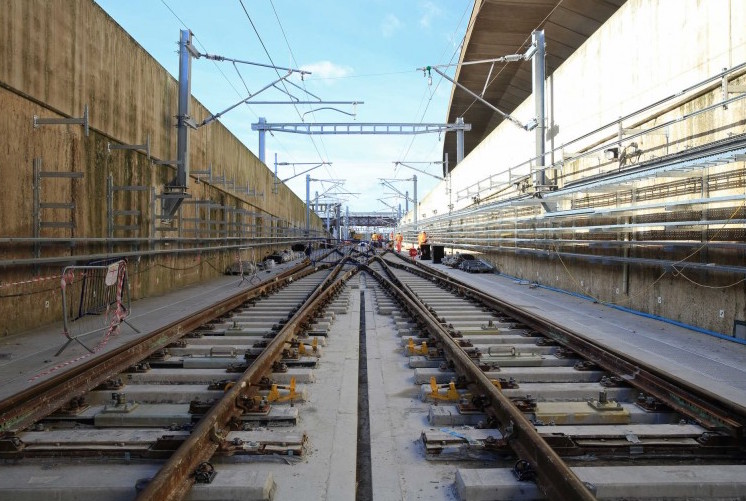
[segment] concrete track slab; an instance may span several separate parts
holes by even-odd
[[[673,466],[579,467],[572,469],[581,480],[591,485],[598,499],[742,499],[746,488],[746,466],[677,465]],[[461,499],[472,501],[523,500],[543,499],[534,482],[519,482],[509,469],[468,469],[460,468],[457,473],[457,489]]]
[[[0,499],[19,501],[37,501],[41,499],[52,499],[56,501],[119,501],[132,500],[137,493],[136,486],[139,481],[150,478],[159,470],[160,464],[113,464],[102,466],[102,472],[98,475],[90,475],[90,470],[84,465],[67,465],[51,462],[38,465],[5,465],[0,483]],[[241,501],[270,500],[275,486],[272,474],[255,472],[246,469],[245,465],[222,464],[218,471],[212,484],[195,485],[185,499],[191,501],[198,501],[219,499]]]
[[[357,392],[359,294],[356,290],[351,296],[350,306],[347,313],[338,315],[328,334],[328,341],[323,362],[314,371],[318,381],[306,403],[296,406],[300,411],[300,425],[308,435],[307,454],[299,460],[291,458],[279,458],[276,462],[251,461],[246,467],[252,471],[273,474],[277,485],[274,501],[294,501],[300,499],[319,499],[344,501],[355,498],[356,476]]]
[[[392,330],[393,324],[391,318],[374,312],[373,308],[369,307],[366,319],[367,327],[368,371],[370,415],[373,497],[376,501],[427,500],[455,500],[453,489],[454,474],[453,467],[444,463],[430,463],[425,460],[425,452],[420,437],[423,427],[427,426],[428,405],[420,401],[417,394],[418,388],[412,385],[412,370],[407,367],[406,358],[402,357],[398,338]]]
[[[514,378],[518,383],[529,382],[598,382],[605,373],[601,371],[578,371],[571,367],[507,367],[503,370],[486,372],[487,377],[492,379],[507,378]],[[414,380],[416,384],[422,384],[429,383],[431,377],[435,377],[438,384],[444,384],[456,379],[456,373],[449,371],[442,371],[430,368],[415,369]]]
[[[192,369],[187,372],[171,369],[152,369],[148,372],[127,374],[126,382],[145,384],[209,384],[215,381],[226,380],[238,380],[241,374],[233,372],[228,372],[224,369]],[[315,381],[313,369],[301,368],[291,368],[285,373],[272,373],[272,379],[279,384],[289,384],[291,378],[295,378],[297,383],[310,383]]]
[[[597,383],[525,383],[514,389],[501,389],[508,398],[525,398],[529,395],[538,401],[581,401],[585,402],[596,397],[601,390],[605,390],[609,399],[626,401],[631,400],[638,392],[630,388],[605,388]],[[430,384],[424,384],[420,386],[420,397],[425,399],[431,391]],[[442,389],[441,394],[445,394],[447,389]]]

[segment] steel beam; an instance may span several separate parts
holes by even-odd
[[[430,133],[436,133],[456,131],[471,131],[471,124],[458,123],[452,124],[418,123],[296,123],[268,123],[260,117],[258,123],[252,124],[252,130],[259,131],[261,139],[264,132],[269,131],[316,135],[412,135]]]

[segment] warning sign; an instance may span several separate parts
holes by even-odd
[[[106,286],[111,286],[117,283],[119,269],[121,262],[117,262],[108,266],[107,275],[106,273],[105,282]]]

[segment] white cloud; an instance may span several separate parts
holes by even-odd
[[[442,16],[442,10],[436,5],[432,2],[428,0],[422,3],[421,5],[424,12],[420,19],[419,23],[422,28],[429,28],[432,20],[434,18]]]
[[[403,27],[403,23],[393,14],[388,14],[384,19],[381,24],[380,28],[383,36],[386,37],[391,37],[395,32],[399,30]]]
[[[337,65],[329,61],[325,60],[301,66],[301,70],[310,71],[312,74],[311,78],[316,79],[330,79],[346,77],[353,73],[353,69],[347,66]]]

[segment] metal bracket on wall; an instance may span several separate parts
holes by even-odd
[[[212,184],[212,166],[210,163],[208,169],[202,170],[193,170],[189,173],[197,178],[196,180],[198,183],[202,180],[202,176],[206,176],[208,184]]]
[[[88,137],[89,133],[89,119],[88,106],[87,103],[84,107],[83,118],[41,118],[37,115],[33,115],[33,127],[37,128],[41,125],[84,125],[85,136]]]
[[[178,160],[163,160],[151,159],[152,163],[156,165],[161,165],[176,166],[180,165]]]
[[[721,82],[722,100],[725,101],[728,99],[729,94],[741,94],[746,93],[746,85],[735,85],[729,84],[728,77],[727,73],[722,76]],[[728,105],[723,103],[723,109],[726,110],[728,109]],[[728,69],[724,67],[723,71],[727,71]]]
[[[247,183],[245,194],[250,197],[259,197],[264,198],[264,192],[258,192],[254,189],[250,189],[250,186],[248,180]]]
[[[76,206],[74,202],[42,202],[41,180],[45,178],[67,179],[71,181],[76,179],[80,179],[84,177],[84,172],[70,172],[42,171],[42,158],[35,158],[33,161],[33,224],[34,238],[38,239],[42,237],[42,230],[46,228],[67,229],[71,231],[75,228],[75,221],[73,216]],[[44,221],[41,212],[44,210],[64,210],[69,211],[69,217],[67,221]],[[34,258],[40,257],[40,244],[38,242],[34,244]]]
[[[110,154],[112,150],[133,150],[144,151],[147,155],[147,157],[150,161],[150,136],[148,135],[144,144],[116,144],[111,142],[107,143],[107,149]]]
[[[157,214],[157,201],[159,200],[163,201],[168,195],[157,194],[155,188],[151,186],[151,238],[155,238],[156,232],[159,231],[169,232],[173,231],[177,231],[178,238],[182,236],[182,230],[181,207],[179,206],[174,214],[170,215],[162,214]],[[157,226],[157,221],[161,221],[161,226]],[[173,226],[174,219],[177,221],[177,225]]]
[[[140,230],[141,226],[142,211],[138,209],[115,209],[116,202],[115,194],[119,192],[148,192],[150,187],[142,185],[128,185],[120,186],[114,185],[113,176],[109,175],[107,179],[107,237],[112,240],[117,232],[136,232]],[[121,218],[127,218],[131,224],[123,224]],[[111,253],[113,250],[113,245],[110,241],[109,247]],[[133,248],[137,249],[137,243]]]

